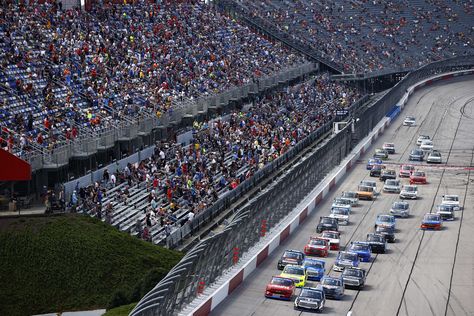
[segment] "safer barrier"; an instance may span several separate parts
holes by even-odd
[[[374,141],[378,138],[397,116],[394,112],[399,114],[414,91],[426,85],[442,80],[447,80],[459,76],[471,75],[474,74],[474,70],[469,70],[459,71],[436,76],[418,83],[414,86],[410,87],[399,102],[392,109],[377,125],[356,147],[347,158],[316,187],[270,234],[269,233],[267,238],[250,250],[241,262],[228,271],[226,275],[221,277],[218,282],[207,288],[203,292],[202,296],[191,303],[179,314],[186,315],[201,316],[206,315],[215,308],[218,304],[235,290],[265,259],[297,229],[314,210],[318,204],[326,198],[331,190],[340,182],[343,177],[356,163],[360,159],[361,155],[369,150]]]
[[[203,287],[212,285],[235,261],[260,240],[260,226],[264,219],[269,231],[308,193],[307,189],[315,187],[327,173],[345,157],[349,150],[351,138],[355,136],[355,140],[361,140],[380,122],[389,111],[408,91],[415,83],[437,74],[471,68],[474,64],[474,56],[463,56],[448,60],[432,63],[408,74],[395,86],[370,107],[354,109],[352,113],[354,120],[354,133],[348,133],[348,127],[334,137],[310,157],[294,166],[288,172],[240,210],[223,231],[202,241],[190,251],[184,257],[155,288],[142,298],[130,315],[174,315],[201,293]],[[194,315],[207,315],[212,306],[212,299],[208,299],[195,311]],[[282,232],[280,239],[287,237],[291,230],[291,225]],[[335,186],[336,178],[331,180],[325,192]],[[382,126],[388,125],[389,119],[385,118]],[[359,154],[361,154],[367,149],[363,146]],[[346,168],[350,168],[352,161],[350,159]],[[243,274],[236,279],[241,282]],[[370,143],[377,137],[371,136]],[[323,194],[315,200],[322,200]],[[238,248],[239,252],[235,253],[233,248]]]

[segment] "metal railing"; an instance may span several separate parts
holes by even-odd
[[[74,156],[86,156],[91,155],[101,150],[113,147],[117,140],[130,141],[142,136],[150,135],[154,129],[161,128],[165,129],[181,123],[183,119],[188,118],[194,119],[201,114],[206,114],[212,109],[224,108],[232,101],[237,101],[245,98],[252,94],[256,94],[283,83],[287,82],[318,70],[318,65],[311,62],[305,62],[262,78],[257,81],[234,87],[222,92],[204,96],[194,99],[189,99],[175,102],[170,110],[164,113],[160,117],[148,115],[144,115],[131,119],[122,119],[114,126],[95,131],[89,129],[85,132],[79,131],[80,137],[72,140],[64,140],[52,150],[45,148],[40,151],[31,152],[23,157],[30,163],[33,171],[46,167],[50,168],[67,164],[70,158]]]
[[[148,293],[143,297],[129,315],[135,316],[162,315],[175,315],[194,299],[198,296],[198,290],[202,285],[209,286],[217,280],[233,263],[233,247],[239,247],[239,257],[259,241],[261,237],[259,227],[264,219],[270,231],[280,220],[290,212],[305,195],[321,181],[327,172],[337,165],[349,153],[352,141],[365,137],[370,131],[389,111],[402,97],[410,86],[422,80],[437,74],[474,67],[474,56],[462,56],[443,61],[431,63],[408,74],[395,86],[369,107],[351,108],[351,115],[355,118],[360,118],[354,127],[354,133],[350,133],[349,126],[340,132],[306,159],[297,163],[277,181],[268,187],[241,209],[237,213],[223,231],[201,241]],[[197,215],[195,220],[189,226],[200,220]]]

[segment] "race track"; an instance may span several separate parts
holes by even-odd
[[[399,164],[408,162],[408,156],[419,134],[429,135],[434,141],[435,148],[441,151],[444,164],[435,166],[420,163],[427,173],[429,184],[419,186],[420,199],[410,202],[411,217],[397,220],[396,242],[388,245],[387,254],[373,255],[371,262],[360,265],[368,271],[366,286],[362,291],[345,289],[345,296],[341,301],[327,300],[324,314],[343,315],[352,310],[353,316],[364,315],[474,315],[474,184],[474,168],[466,168],[474,165],[474,77],[470,76],[433,85],[414,93],[402,113],[389,127],[345,178],[292,235],[280,246],[228,297],[212,311],[212,315],[240,316],[253,315],[310,315],[311,313],[293,310],[293,303],[264,298],[264,289],[273,274],[278,276],[277,261],[285,249],[302,249],[311,235],[316,235],[315,228],[320,216],[329,214],[332,198],[347,190],[355,190],[360,180],[369,178],[365,163],[376,147],[381,147],[384,141],[394,142],[397,152],[386,161],[398,172]],[[381,194],[374,202],[362,201],[360,206],[353,209],[350,226],[342,226],[341,246],[356,240],[364,240],[367,233],[372,232],[377,214],[388,212],[393,201],[398,200],[398,194]],[[443,231],[420,231],[419,226],[424,214],[435,209],[443,194],[458,194],[464,209],[456,212],[456,221],[445,222]],[[339,274],[331,270],[337,253],[332,251],[326,261],[326,273],[333,275]],[[416,127],[401,126],[405,115],[413,115],[417,118]],[[407,179],[402,179],[403,184],[409,183]],[[315,281],[307,285],[316,285]]]

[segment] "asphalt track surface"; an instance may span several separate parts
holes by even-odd
[[[398,171],[398,165],[408,162],[409,151],[416,146],[416,139],[419,134],[430,135],[436,148],[442,152],[443,164],[434,166],[421,163],[420,169],[427,171],[428,185],[419,185],[419,200],[409,201],[411,216],[406,219],[397,219],[396,242],[388,245],[387,254],[373,255],[371,262],[361,264],[368,272],[365,289],[359,291],[346,289],[343,300],[326,300],[324,314],[344,315],[351,310],[353,316],[364,315],[474,315],[474,170],[473,166],[474,148],[474,77],[470,76],[433,85],[419,91],[412,96],[404,110],[343,180],[294,233],[281,245],[227,298],[212,311],[211,315],[239,316],[252,315],[310,315],[310,312],[294,311],[292,302],[264,298],[265,287],[272,275],[278,275],[277,261],[285,249],[302,249],[311,235],[317,235],[315,229],[320,216],[329,214],[332,199],[345,190],[355,190],[360,180],[370,178],[364,164],[375,149],[387,141],[394,142],[397,153],[390,156],[388,162]],[[392,203],[398,199],[398,195],[381,193],[374,202],[362,201],[360,206],[352,209],[349,226],[341,226],[341,246],[357,240],[364,240],[367,233],[372,232],[377,214],[388,212]],[[443,194],[458,194],[464,208],[456,213],[456,221],[445,222],[442,231],[421,231],[419,227],[424,214],[435,210]],[[331,251],[326,261],[326,274],[339,275],[331,269],[338,252]],[[405,115],[414,115],[417,120],[415,127],[401,126]],[[409,183],[405,177],[401,183]],[[378,181],[378,190],[383,187]],[[308,282],[309,286],[318,282]]]

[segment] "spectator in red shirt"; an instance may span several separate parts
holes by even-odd
[[[39,133],[37,137],[37,143],[41,145],[43,144],[44,140],[42,134],[43,133]]]

